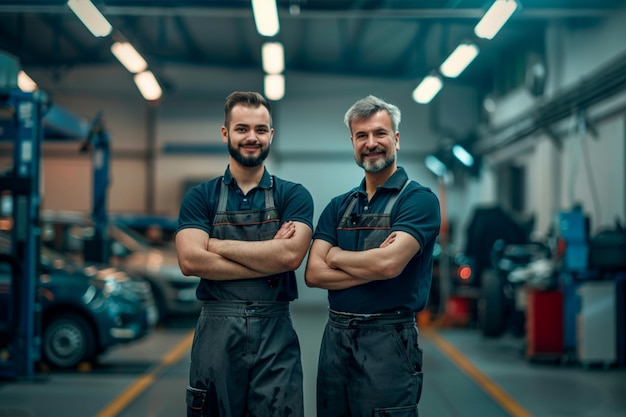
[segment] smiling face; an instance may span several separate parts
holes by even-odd
[[[371,116],[367,119],[354,119],[351,123],[351,138],[354,150],[354,155],[356,163],[367,172],[372,173],[377,173],[382,171],[389,167],[395,166],[397,152],[399,149],[399,132],[394,132],[392,125],[392,121],[387,111],[381,110]]]
[[[222,137],[224,142],[228,144],[228,150],[233,160],[246,167],[254,167],[260,165],[267,158],[272,140],[274,131],[271,127],[270,115],[268,109],[261,105],[255,107],[238,104],[232,110],[230,116],[230,122],[228,127],[222,126]]]

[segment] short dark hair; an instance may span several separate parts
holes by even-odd
[[[272,112],[271,105],[264,96],[256,92],[246,91],[248,92],[235,91],[227,97],[224,109],[224,127],[229,128],[232,110],[236,105],[241,104],[245,106],[257,108],[255,107],[264,106],[268,110],[270,117],[270,127],[272,127]]]

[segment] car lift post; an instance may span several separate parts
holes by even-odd
[[[39,222],[40,204],[40,180],[41,146],[43,135],[42,118],[44,111],[44,96],[38,92],[25,93],[17,89],[0,90],[0,107],[2,115],[0,119],[0,140],[13,140],[13,168],[11,173],[0,177],[0,193],[11,193],[13,226],[11,255],[19,262],[22,274],[18,281],[19,289],[13,288],[12,293],[18,295],[18,299],[12,299],[12,303],[19,303],[18,316],[11,318],[17,321],[14,334],[9,344],[9,358],[0,362],[0,377],[27,379],[33,379],[35,363],[40,359],[40,347],[41,341],[37,330],[40,306],[37,300],[37,285],[39,277],[39,260],[40,226]]]
[[[107,200],[107,194],[109,182],[109,157],[110,153],[108,132],[103,127],[101,113],[98,113],[94,119],[81,147],[81,151],[85,152],[91,149],[92,155],[93,176],[92,199],[92,218],[94,225],[94,237],[85,248],[85,260],[101,263],[108,263],[110,254],[110,243],[108,229]]]
[[[110,241],[108,232],[107,195],[109,180],[110,141],[108,132],[104,128],[102,117],[102,112],[98,112],[94,119],[89,123],[84,119],[73,114],[55,105],[51,105],[44,117],[43,122],[46,129],[43,140],[80,141],[79,153],[91,153],[92,163],[92,211],[91,215],[95,230],[93,238],[85,242],[84,257],[86,261],[102,263],[109,263]]]

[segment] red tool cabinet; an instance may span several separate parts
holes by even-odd
[[[556,359],[560,358],[563,353],[563,295],[561,291],[544,291],[529,289],[527,296],[526,319],[526,358],[533,359],[551,358]]]

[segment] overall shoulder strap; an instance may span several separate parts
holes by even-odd
[[[222,212],[226,211],[228,196],[228,186],[224,183],[224,179],[223,176],[220,182],[220,196],[218,202],[217,212]]]
[[[275,207],[274,196],[274,192],[273,194],[274,188],[274,176],[271,176],[271,183],[270,188],[265,190],[265,208],[268,209],[273,208]]]
[[[386,214],[390,214],[392,209],[396,202],[398,198],[407,187],[408,185],[411,181],[412,180],[408,179],[407,180],[403,186],[400,190],[400,191],[391,196],[385,208],[384,213]]]

